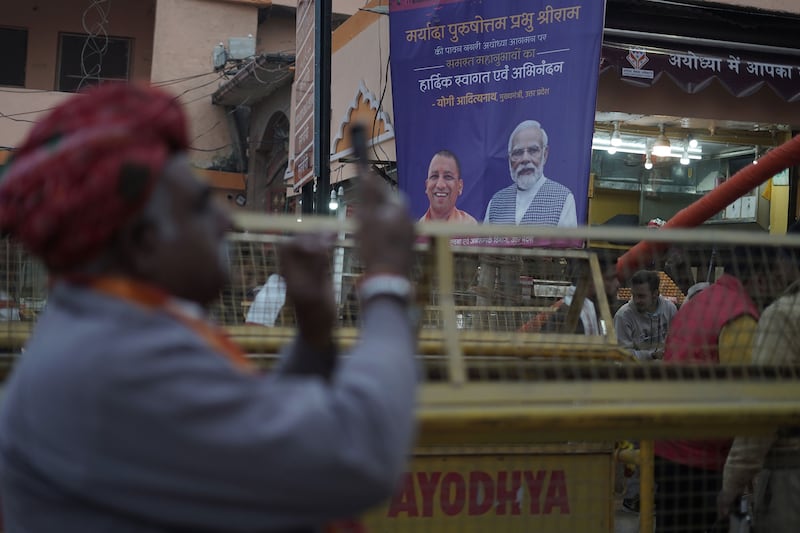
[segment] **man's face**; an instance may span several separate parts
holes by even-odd
[[[619,280],[617,276],[616,267],[613,265],[609,265],[603,272],[603,283],[606,297],[611,301],[615,300],[620,286]]]
[[[644,283],[640,284],[634,284],[631,289],[633,302],[636,309],[639,313],[652,312],[656,310],[658,295],[658,291],[652,291],[648,283]]]
[[[511,150],[509,154],[509,163],[511,175],[518,188],[524,190],[530,189],[543,174],[543,169],[548,155],[549,147],[543,146],[543,134],[540,128],[528,128],[517,133],[512,140]]]
[[[438,153],[431,160],[426,181],[426,194],[429,200],[430,206],[431,218],[437,220],[446,220],[450,215],[455,207],[457,198],[461,195],[463,188],[463,182],[459,175],[456,161],[452,158]]]
[[[169,207],[171,215],[171,223],[162,228],[153,248],[154,281],[175,296],[206,305],[216,298],[229,276],[229,264],[225,234],[233,224],[225,209],[212,195],[210,187],[197,179],[184,156],[175,156],[168,162],[161,177],[169,193]]]

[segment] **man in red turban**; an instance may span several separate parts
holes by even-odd
[[[392,494],[413,442],[415,385],[414,334],[408,316],[413,225],[405,209],[392,199],[373,175],[362,180],[363,208],[358,212],[361,259],[367,274],[361,287],[363,338],[346,361],[338,365],[332,332],[336,315],[325,239],[311,234],[300,237],[279,249],[281,273],[297,316],[298,336],[285,351],[278,369],[267,377],[254,371],[242,351],[204,316],[204,306],[216,298],[227,278],[225,235],[232,222],[206,186],[194,176],[185,153],[188,146],[186,121],[179,105],[170,95],[148,87],[106,84],[65,101],[33,129],[0,180],[0,230],[42,258],[55,278],[46,307],[9,381],[0,408],[0,494],[6,531],[311,531],[335,518],[352,516]]]
[[[187,124],[182,110],[176,99],[161,91],[146,87],[111,84],[71,99],[57,108],[34,127],[27,140],[14,154],[0,186],[0,230],[15,237],[33,253],[42,257],[49,268],[56,270],[68,269],[93,258],[121,226],[142,208],[169,157],[188,149]]]

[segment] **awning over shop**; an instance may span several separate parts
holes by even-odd
[[[745,97],[755,93],[764,86],[768,86],[778,95],[788,102],[800,101],[800,57],[795,56],[766,54],[739,49],[727,49],[719,47],[670,44],[666,46],[660,43],[643,41],[632,42],[604,40],[600,70],[601,74],[610,69],[615,69],[622,80],[636,85],[649,86],[655,84],[664,74],[687,93],[699,93],[716,79],[736,97]]]
[[[252,105],[265,98],[284,85],[291,82],[294,73],[292,67],[295,61],[295,56],[291,54],[261,54],[254,59],[240,70],[227,82],[220,87],[212,96],[212,103],[218,105],[238,105],[246,103]]]

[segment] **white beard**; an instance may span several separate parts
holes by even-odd
[[[535,169],[533,173],[520,175],[520,170],[526,170],[527,168],[523,169],[517,169],[517,171],[513,173],[512,177],[517,187],[522,190],[529,190],[542,176],[542,171],[539,169]]]

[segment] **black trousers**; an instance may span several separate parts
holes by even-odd
[[[655,497],[656,529],[657,533],[704,533],[713,527],[717,519],[717,511],[716,500],[722,484],[722,472],[695,468],[670,461],[659,457],[655,457],[655,473],[656,493]]]

